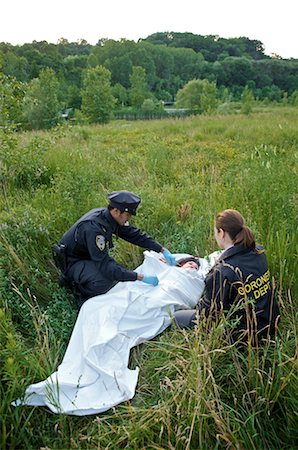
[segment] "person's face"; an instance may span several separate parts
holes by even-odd
[[[128,212],[121,212],[120,210],[116,209],[114,209],[114,212],[113,217],[118,224],[118,225],[122,226],[127,222],[129,221],[132,215]]]
[[[185,263],[181,266],[181,268],[186,269],[193,269],[198,270],[198,264],[194,261],[189,261]]]
[[[217,244],[220,248],[224,248],[223,245],[224,232],[221,228],[219,229],[216,228],[216,226],[214,226],[214,237],[217,243]]]

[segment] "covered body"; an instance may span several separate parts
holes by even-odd
[[[138,268],[136,272],[156,273],[160,281],[157,287],[150,286],[138,281],[134,283],[120,282],[107,293],[92,298],[81,307],[69,344],[62,362],[58,369],[44,381],[28,386],[23,399],[16,400],[15,405],[22,404],[48,406],[53,412],[81,415],[100,413],[134,396],[137,383],[139,368],[132,370],[128,368],[130,349],[135,346],[158,335],[171,324],[173,314],[177,309],[194,308],[204,289],[204,278],[214,259],[209,260],[201,259],[200,270],[186,270],[176,267],[171,267],[160,261],[160,254],[146,251],[144,263]]]

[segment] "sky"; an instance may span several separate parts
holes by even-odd
[[[119,40],[123,38],[136,41],[156,32],[189,32],[200,35],[217,35],[224,38],[243,37],[261,41],[264,45],[266,55],[276,54],[284,58],[298,58],[298,0],[149,0],[6,0],[2,0],[0,12],[0,42],[7,42],[14,45],[28,43],[34,40],[55,43],[62,37],[73,43],[83,38],[90,44],[94,45],[102,38]]]

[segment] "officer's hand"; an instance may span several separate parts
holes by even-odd
[[[154,286],[157,286],[159,282],[158,278],[156,277],[158,276],[152,275],[154,276],[148,275],[144,275],[142,280],[140,281],[143,281],[145,283],[150,284]]]
[[[174,256],[168,251],[170,250],[164,249],[162,251],[163,255],[166,260],[166,261],[170,266],[174,266],[176,264],[176,260]]]

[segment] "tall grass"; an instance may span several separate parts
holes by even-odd
[[[167,449],[208,449],[212,448],[263,449],[297,448],[297,273],[297,161],[298,131],[297,110],[285,108],[244,116],[216,116],[144,122],[115,122],[105,126],[63,127],[50,132],[24,133],[6,142],[7,153],[1,153],[1,182],[5,189],[0,197],[1,218],[0,233],[0,340],[1,448]],[[11,408],[10,403],[24,392],[25,387],[44,378],[56,369],[63,356],[77,314],[72,295],[57,286],[57,274],[51,259],[51,246],[78,217],[91,208],[105,205],[107,192],[123,188],[138,192],[143,200],[134,222],[171,250],[204,255],[217,249],[213,237],[213,219],[217,212],[228,207],[239,209],[266,250],[270,269],[276,283],[282,318],[279,332],[274,339],[262,342],[258,348],[243,348],[227,340],[225,331],[229,325],[227,317],[216,325],[207,326],[201,319],[195,332],[187,332],[171,328],[158,338],[132,351],[131,366],[139,365],[141,369],[137,393],[134,399],[99,416],[79,417],[56,415],[43,408]],[[131,269],[142,261],[142,250],[122,241],[116,241],[114,257]]]

